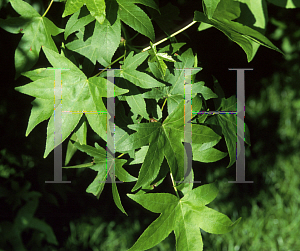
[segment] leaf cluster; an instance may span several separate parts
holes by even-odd
[[[216,115],[200,114],[199,111],[209,111],[208,100],[214,100],[216,110],[236,111],[237,102],[234,96],[227,99],[218,88],[213,91],[207,87],[203,81],[196,76],[199,71],[197,57],[190,48],[183,51],[184,43],[174,41],[163,47],[158,45],[200,21],[199,31],[212,27],[219,29],[230,39],[240,45],[245,52],[249,62],[253,59],[259,46],[262,45],[281,52],[264,34],[267,18],[263,1],[253,1],[203,0],[203,12],[195,10],[193,22],[179,31],[156,43],[153,21],[167,34],[177,18],[171,12],[180,12],[174,5],[161,7],[154,0],[67,0],[62,17],[69,18],[64,28],[58,27],[45,16],[53,1],[42,16],[27,2],[20,0],[10,0],[10,4],[20,16],[6,19],[0,19],[0,27],[11,33],[23,34],[15,53],[16,78],[22,75],[29,78],[32,82],[14,89],[20,92],[35,97],[26,133],[26,137],[41,122],[48,120],[46,144],[44,158],[57,146],[55,142],[55,112],[53,108],[55,77],[55,71],[60,68],[62,93],[60,104],[62,108],[61,141],[68,143],[65,161],[65,168],[90,168],[98,173],[86,191],[99,198],[103,190],[108,177],[124,182],[135,182],[132,191],[136,194],[128,194],[129,198],[151,211],[161,215],[145,231],[130,250],[142,250],[149,249],[163,240],[174,230],[177,250],[203,250],[200,228],[209,233],[219,234],[231,231],[240,219],[234,223],[226,216],[205,206],[217,197],[217,188],[213,183],[194,188],[194,169],[185,171],[188,161],[215,162],[229,155],[229,167],[234,164],[236,156],[236,118],[229,114]],[[87,153],[93,159],[90,163],[74,166],[67,166],[77,150]],[[168,174],[173,183],[174,194],[160,193],[153,193],[154,188],[163,183]],[[88,125],[108,145],[106,150],[95,141],[94,147],[87,144]],[[117,207],[127,215],[122,205],[116,183],[112,182],[113,199]],[[52,67],[32,69],[38,61],[42,51]],[[150,46],[142,49],[134,43],[137,36],[143,36],[150,39]],[[192,105],[191,119],[186,121],[186,99],[189,94]],[[134,164],[140,164],[138,178],[131,175],[128,169]],[[59,50],[52,37],[62,34],[64,39]],[[111,115],[107,108],[110,98],[114,98],[115,114]],[[228,153],[219,150],[217,146],[220,140],[225,140]],[[191,139],[186,139],[186,124],[190,123]],[[250,12],[256,21],[249,24],[247,17]],[[246,127],[245,142],[250,144],[248,127]],[[113,93],[108,93],[108,86],[113,84]],[[189,85],[192,90],[191,94],[187,93],[185,87]],[[108,119],[114,119],[114,128],[108,123]],[[185,69],[193,69],[189,76]],[[243,137],[243,132],[238,132],[239,136]],[[110,145],[112,137],[115,144]],[[94,76],[95,69],[100,69]],[[108,72],[113,72],[112,79]]]

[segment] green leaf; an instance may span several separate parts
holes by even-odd
[[[282,53],[276,46],[261,33],[258,31],[240,23],[231,21],[239,17],[240,17],[241,11],[239,6],[239,2],[232,0],[221,0],[214,13],[211,19],[203,13],[195,11],[194,21],[203,22],[212,25],[221,31],[226,35],[233,41],[240,45],[247,54],[248,63],[252,60],[257,50],[258,46],[253,44],[257,43],[279,52]],[[264,28],[263,20],[264,16],[263,13],[255,17],[259,19],[259,29],[260,27]],[[248,3],[250,7],[250,2],[245,0],[244,2]],[[244,20],[241,17],[240,20]]]
[[[154,88],[147,92],[143,93],[143,97],[149,99],[160,99],[167,96],[168,94],[168,88],[161,87],[163,88]]]
[[[237,19],[240,15],[241,11],[240,10],[240,4],[238,1],[230,0],[220,0],[215,11],[213,14],[213,19],[224,20],[233,20]]]
[[[161,83],[149,75],[143,72],[142,72],[135,70],[128,71],[127,69],[120,72],[120,76],[124,78],[137,86],[147,89],[147,88],[149,89],[155,87],[161,87],[165,85]]]
[[[195,189],[194,188],[191,192],[184,196],[181,201],[187,203],[194,200],[194,205],[198,207],[201,207],[206,205],[213,201],[216,197],[218,193],[218,190],[215,184],[213,183],[209,184],[208,184],[200,186]]]
[[[80,145],[79,143],[75,142],[74,144],[78,149],[94,158],[94,163],[97,164],[91,167],[90,168],[96,171],[99,171],[103,169],[107,171],[107,164],[108,160],[114,162],[115,168],[115,174],[119,179],[120,180],[124,182],[129,182],[136,181],[137,179],[129,174],[122,166],[126,163],[126,160],[122,159],[117,159],[119,158],[112,159],[112,156],[108,154],[105,150],[96,143],[95,142],[95,147],[92,147],[88,145]]]
[[[230,232],[240,220],[240,219],[233,223],[228,217],[216,211],[205,206],[207,204],[214,200],[218,191],[213,184],[209,184],[198,187],[192,190],[180,199],[171,194],[163,193],[137,194],[128,194],[128,197],[140,204],[146,209],[155,213],[160,213],[160,216],[153,222],[147,228],[132,247],[128,251],[143,250],[147,250],[153,247],[162,241],[173,231],[175,232],[176,242],[176,250],[196,250],[203,251],[203,244],[201,236],[200,228],[207,232],[217,234]]]
[[[229,33],[233,41],[237,42],[242,48],[246,51],[248,59],[248,62],[250,62],[254,56],[252,51],[248,50],[247,51],[248,46],[245,39],[247,39],[253,41],[266,47],[274,50],[283,54],[283,52],[279,49],[267,38],[259,32],[250,28],[250,27],[244,25],[239,23],[228,21],[229,20],[224,20],[224,24],[228,26],[231,30],[230,29]],[[221,29],[222,29],[223,23],[220,27],[217,23],[216,25]]]
[[[21,73],[30,69],[35,65],[38,60],[40,51],[42,46],[44,46],[58,52],[55,44],[51,36],[55,36],[64,31],[53,24],[48,18],[40,16],[31,5],[21,0],[10,0],[12,7],[22,16],[17,18],[9,18],[5,20],[0,19],[0,27],[7,31],[15,34],[20,33],[24,34],[21,39],[15,52],[15,58],[16,78],[20,76]]]
[[[90,193],[97,197],[97,199],[99,199],[102,192],[104,188],[105,183],[107,176],[107,171],[102,165],[98,164],[97,164],[92,167],[99,169],[97,175],[93,181],[88,187],[86,190],[87,193]]]
[[[80,127],[78,128],[76,128],[74,134],[76,135],[77,141],[81,144],[86,144],[87,138],[87,123],[86,119],[85,119],[81,121],[78,126]]]
[[[149,116],[146,109],[146,104],[142,94],[138,94],[130,95],[130,92],[128,96],[124,96],[126,97],[126,101],[130,107],[133,114],[138,114],[149,120]],[[132,91],[136,93],[139,93],[139,91],[136,86],[133,86],[129,89]]]
[[[155,65],[160,73],[160,75],[163,80],[166,73],[167,66],[164,61],[175,62],[176,62],[171,56],[166,53],[157,53],[156,49],[153,45],[152,42],[150,42],[151,48],[148,52],[150,55],[148,63],[156,63]],[[153,75],[158,75],[154,69],[155,72],[151,71],[155,74]],[[153,64],[149,64],[151,70],[151,65],[153,68]]]
[[[53,106],[51,106],[49,105],[49,101],[50,100],[46,99],[37,98],[31,103],[33,107],[32,108],[26,132],[26,137],[28,136],[30,132],[34,129],[34,127],[45,120],[49,119],[53,113]]]
[[[85,3],[91,15],[101,24],[104,22],[106,14],[105,11],[106,4],[105,6],[105,0],[67,0],[64,12],[62,16],[63,17],[65,17],[74,13],[80,10],[80,9]]]
[[[96,22],[93,34],[93,36],[84,41],[80,39],[73,41],[65,45],[68,49],[76,52],[88,58],[94,65],[97,61],[101,64],[106,67],[110,64],[113,56],[119,45],[121,38],[121,24],[118,18],[112,26],[107,19],[101,24]]]
[[[102,25],[105,20],[105,0],[85,0],[85,3],[92,16]]]
[[[128,151],[132,149],[136,149],[149,144],[149,147],[146,154],[141,168],[139,174],[138,180],[132,191],[134,191],[141,187],[144,188],[150,185],[151,183],[157,176],[164,158],[166,157],[171,173],[173,174],[176,181],[180,181],[183,177],[184,167],[184,147],[182,143],[184,139],[184,101],[183,99],[176,109],[165,120],[162,125],[160,122],[152,123],[144,123],[129,125],[129,128],[136,130],[137,132],[131,135],[125,140],[117,144],[116,145],[116,150]],[[192,141],[196,143],[203,143],[212,141],[221,138],[209,128],[204,126],[193,124],[192,127]]]
[[[133,1],[121,0],[117,0],[117,1],[119,5],[119,12],[121,20],[129,26],[138,32],[148,37],[153,41],[154,41],[155,37],[153,25],[152,25],[151,21],[145,12],[133,3]]]
[[[91,16],[86,8],[81,8],[81,10],[73,14],[69,19],[66,25],[64,36],[65,40],[67,40],[68,36],[73,33],[73,32],[78,31],[85,26],[95,20],[93,16]],[[84,16],[79,19],[79,14]]]
[[[224,234],[230,231],[238,224],[241,219],[242,218],[240,218],[233,223],[232,222],[227,216],[216,211],[210,208],[204,207],[203,209],[195,214],[193,220],[196,220],[200,226],[203,230],[209,233],[216,234]]]
[[[63,18],[76,12],[79,11],[82,6],[83,6],[84,2],[83,0],[67,0],[66,4],[65,9],[62,16]]]
[[[66,113],[62,113],[62,141],[64,141],[71,133],[79,122],[83,114],[83,111],[91,112],[93,113],[86,113],[87,120],[94,131],[106,141],[106,108],[103,103],[102,97],[107,97],[107,80],[101,77],[93,77],[88,79],[80,70],[65,57],[47,48],[43,47],[43,50],[47,58],[54,68],[70,69],[61,72],[62,85],[62,89],[63,111],[74,112],[70,114]],[[39,122],[49,116],[50,108],[53,109],[54,92],[54,70],[48,70],[47,73],[42,73],[46,76],[24,86],[14,88],[21,92],[44,100],[42,106],[35,107],[32,116],[36,118],[36,114],[46,112],[47,116],[42,116],[37,118],[31,122],[27,130],[28,132]],[[54,148],[54,109],[53,111],[47,127],[47,135],[46,148],[44,156],[45,158]],[[129,91],[115,86],[115,95],[117,96],[125,93]]]
[[[240,5],[241,10],[241,14],[237,21],[242,24],[247,26],[263,34],[265,34],[267,21],[268,17],[267,10],[267,5],[265,1],[259,0],[240,0],[241,4]],[[253,56],[255,55],[260,45],[260,44],[257,43],[251,40],[252,47],[253,51],[252,52]]]
[[[236,155],[237,127],[236,114],[218,114],[220,115],[215,115],[208,120],[208,123],[214,124],[220,126],[222,129],[222,133],[224,136],[229,155],[230,159],[230,163],[228,164],[227,168],[233,165],[236,160]],[[225,111],[236,111],[236,103],[237,101],[235,96],[233,96],[227,99],[223,98],[222,101],[221,105],[220,110]],[[245,137],[239,134],[243,138]]]
[[[71,140],[75,141],[81,144],[86,144],[87,134],[87,124],[85,119],[82,119],[79,123],[75,129],[75,131],[72,135],[68,143],[65,161],[65,166],[68,165],[68,164],[70,160],[77,150],[77,149],[73,144]]]
[[[123,207],[121,203],[120,197],[118,192],[116,183],[112,183],[112,189],[113,199],[116,205],[122,212],[128,216]]]
[[[199,31],[199,32],[210,28],[214,26],[213,25],[202,22],[201,22],[197,30]]]
[[[194,150],[194,143],[193,145],[193,160],[206,163],[215,162],[227,156],[227,153],[223,152],[220,151],[214,148],[210,148],[202,151],[198,151]]]
[[[151,48],[148,52],[150,55],[148,62],[156,62],[156,65],[159,71],[160,71],[160,75],[164,78],[166,71],[167,67],[163,60],[159,57],[155,47],[153,45],[151,41],[150,43]]]
[[[171,86],[168,86],[164,87],[164,91],[165,95],[163,95],[167,97],[168,111],[168,113],[171,114],[181,101],[183,98],[184,100],[185,90],[184,92],[185,71],[182,69],[188,68],[192,68],[194,64],[194,57],[193,53],[191,49],[187,49],[181,56],[177,56],[179,62],[175,62],[174,65],[175,69],[174,70],[174,75],[169,72],[171,71],[167,70],[165,78],[165,81],[171,84]],[[195,70],[191,73],[197,73],[195,72],[200,70]]]
[[[150,62],[148,61],[149,68],[152,73],[156,78],[160,79],[164,79],[164,73],[161,68],[157,62]],[[164,67],[164,71],[165,70],[168,68]],[[162,64],[165,66],[167,66],[164,63]]]
[[[202,110],[202,99],[198,96],[200,95],[195,95],[192,99],[192,111],[193,111],[192,115],[192,119],[193,119],[199,114],[193,112],[198,112]]]
[[[180,61],[177,60],[174,64],[175,69],[171,69],[174,71],[174,75],[170,73],[169,69],[166,70],[165,81],[172,85],[168,86],[161,87],[157,89],[153,89],[150,91],[143,94],[145,98],[161,98],[166,97],[168,102],[168,113],[171,114],[181,101],[184,97],[185,94],[184,89],[184,84],[185,78],[184,80],[185,71],[182,69],[188,68],[192,68],[194,64],[194,56],[192,50],[188,49],[180,56],[176,56]],[[193,70],[192,74],[196,74],[196,73],[201,70]]]
[[[205,8],[204,7],[205,13],[210,20],[213,16],[216,10],[218,4],[219,4],[221,0],[203,0],[203,5]]]
[[[134,160],[130,163],[130,165],[143,163],[148,150],[149,146],[142,146],[141,149],[135,152],[135,156]]]
[[[87,188],[86,192],[91,193],[99,199],[100,196],[104,188],[106,181],[108,172],[109,172],[113,165],[115,169],[115,174],[118,179],[124,182],[130,182],[138,180],[129,174],[122,166],[127,162],[126,160],[117,158],[113,159],[108,153],[108,159],[106,151],[102,148],[96,143],[95,144],[96,147],[92,147],[88,145],[82,145],[75,141],[74,145],[81,151],[86,153],[94,158],[93,164],[92,165],[89,163],[77,166],[71,167],[64,167],[67,168],[82,168],[87,167],[98,172],[93,182]],[[119,200],[116,188],[113,188],[113,192],[115,197],[114,199],[119,209],[126,214]]]
[[[213,98],[217,98],[218,96],[209,88],[203,85],[206,84],[202,81],[200,82],[194,83],[192,86],[192,92],[193,94],[200,93],[206,101],[207,100]]]
[[[124,65],[122,67],[123,70],[128,70],[126,71],[134,70],[145,61],[148,56],[148,53],[146,52],[142,52],[137,54],[133,56],[134,51],[131,51],[125,59],[124,61]]]

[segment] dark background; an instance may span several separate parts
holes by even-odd
[[[235,180],[235,165],[226,170],[228,158],[212,164],[194,163],[195,172],[203,184],[217,180],[220,187],[220,194],[210,206],[230,217],[233,221],[243,215],[243,221],[232,232],[225,235],[211,235],[202,231],[205,250],[296,250],[300,250],[300,245],[296,231],[300,219],[297,213],[299,208],[299,149],[300,95],[299,88],[300,14],[298,9],[288,10],[268,4],[269,17],[280,22],[268,22],[266,35],[279,48],[285,52],[285,56],[261,46],[251,63],[247,63],[246,55],[238,45],[232,42],[222,33],[214,28],[197,33],[197,23],[184,33],[176,36],[178,42],[188,42],[184,49],[191,47],[197,55],[203,69],[201,73],[208,78],[208,86],[213,75],[221,85],[227,98],[236,93],[236,73],[227,68],[253,68],[253,71],[246,71],[246,122],[249,127],[251,136],[251,147],[246,146],[246,180],[253,180],[254,184],[228,184],[228,180]],[[132,187],[131,183],[118,185],[122,203],[129,217],[121,213],[113,203],[110,184],[106,184],[99,200],[84,191],[97,174],[91,170],[63,170],[64,180],[71,180],[72,184],[45,184],[45,180],[53,180],[53,152],[43,160],[47,122],[40,123],[26,138],[25,133],[30,114],[32,98],[15,91],[14,87],[26,84],[30,81],[23,76],[14,81],[14,52],[22,35],[9,34],[0,28],[0,74],[1,78],[0,115],[1,136],[0,147],[1,160],[0,165],[0,248],[7,250],[20,250],[21,245],[29,250],[125,250],[130,247],[142,232],[158,216],[147,211],[126,197]],[[12,227],[19,211],[25,204],[36,198],[40,202],[33,216],[51,225],[59,245],[50,244],[46,240],[49,233],[26,227],[19,235],[22,245],[13,244],[7,236],[14,231]],[[201,4],[193,5],[184,1],[160,1],[160,7],[170,2],[179,7],[181,20],[176,23],[180,28],[192,18],[194,9],[202,11]],[[52,20],[61,20],[63,4],[55,2],[46,17]],[[173,250],[175,238],[172,233],[167,239],[152,250]],[[18,16],[5,1],[0,12],[0,17]],[[78,150],[70,164],[78,164],[91,160]],[[165,179],[164,185],[153,190],[159,192],[169,189],[170,181]],[[38,68],[47,62],[41,51],[39,63],[34,67]],[[49,2],[36,2],[43,13]],[[137,44],[148,45],[147,38],[139,38]],[[165,36],[155,26],[157,38]],[[61,24],[55,23],[59,27],[65,27],[66,17]],[[62,34],[55,38],[60,45]],[[135,173],[138,167],[132,167],[131,174]],[[92,136],[88,143],[93,146]],[[31,192],[39,192],[39,196]]]

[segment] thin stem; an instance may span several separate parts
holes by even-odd
[[[167,100],[167,98],[166,98],[161,109],[162,112],[163,110],[163,109]]]
[[[126,39],[124,42],[124,49],[125,47],[124,56],[124,60],[125,62],[126,54]]]
[[[124,154],[120,154],[117,158],[119,158],[125,154],[123,153]]]
[[[43,17],[46,15],[50,8],[54,0],[51,0],[51,1],[48,7],[45,12],[42,16]]]
[[[170,38],[171,38],[182,32],[190,27],[197,22],[195,21],[192,22],[183,28],[176,32],[172,34],[166,38],[163,39],[152,45],[155,46],[156,46],[164,42]],[[146,51],[152,48],[150,47],[152,46],[149,46],[145,48],[145,50],[144,48],[142,52]]]
[[[110,64],[104,69],[95,75],[94,77],[96,77],[100,75],[102,73],[112,65],[120,60],[125,56],[123,55],[117,59]]]
[[[172,173],[170,171],[170,175],[173,186],[174,189],[178,198],[180,198],[180,197],[177,190],[173,177]]]

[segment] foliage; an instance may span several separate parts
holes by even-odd
[[[7,207],[7,213],[11,210],[13,219],[8,219],[0,222],[0,231],[1,235],[0,242],[0,246],[8,250],[10,245],[15,250],[26,250],[22,239],[22,235],[31,230],[33,233],[29,241],[30,244],[39,245],[44,241],[50,244],[59,245],[51,227],[43,220],[35,217],[35,214],[39,204],[39,198],[41,197],[41,193],[34,191],[30,191],[31,184],[28,180],[23,184],[18,182],[18,178],[23,176],[24,172],[17,173],[15,168],[13,166],[19,167],[28,165],[29,166],[32,161],[29,156],[23,155],[23,161],[21,162],[14,156],[9,153],[5,150],[1,150],[0,175],[1,182],[0,191],[0,196],[3,200],[1,207]]]
[[[108,173],[111,167],[115,168],[115,176],[122,182],[136,182],[131,192],[141,189],[136,193],[127,196],[150,211],[161,214],[144,232],[130,250],[139,250],[150,249],[162,241],[174,230],[177,250],[203,250],[203,245],[200,228],[206,232],[217,234],[225,233],[232,230],[240,220],[240,218],[233,223],[228,217],[206,206],[216,198],[218,190],[214,183],[193,188],[194,170],[184,174],[187,154],[184,147],[185,137],[185,73],[182,69],[198,67],[198,61],[191,48],[183,50],[184,43],[173,42],[161,48],[157,48],[165,39],[153,44],[155,37],[153,21],[167,34],[166,26],[167,16],[159,15],[167,11],[151,0],[128,1],[124,0],[113,0],[81,1],[67,0],[62,17],[69,17],[64,29],[58,27],[49,19],[45,17],[53,1],[42,16],[29,4],[21,0],[10,0],[10,4],[20,16],[0,20],[0,27],[11,33],[23,34],[15,53],[16,79],[22,74],[33,82],[14,88],[19,92],[35,97],[26,133],[26,137],[39,123],[49,119],[44,158],[55,148],[54,137],[53,84],[54,75],[50,68],[39,68],[31,70],[36,64],[42,51],[53,68],[67,69],[61,73],[63,110],[73,112],[62,116],[62,141],[68,141],[65,168],[89,168],[96,171],[97,175],[86,191],[99,198],[103,190]],[[253,59],[260,45],[281,52],[264,34],[268,18],[264,1],[257,1],[257,5],[249,1],[217,0],[203,0],[203,13],[195,8],[194,21],[181,31],[200,21],[199,31],[213,26],[221,31],[244,50],[249,62]],[[217,149],[220,141],[225,141],[229,157],[228,168],[234,164],[236,152],[236,120],[228,115],[217,115],[211,116],[194,113],[191,117],[192,139],[192,160],[205,163],[214,162],[224,158],[227,154]],[[192,95],[193,111],[208,111],[210,98],[214,100],[216,110],[220,109],[236,111],[236,97],[225,98],[218,85],[213,91],[207,87],[202,79],[198,79],[198,70],[192,72]],[[111,69],[114,65],[121,69],[114,70],[114,93],[116,110],[115,123],[115,151],[121,154],[116,158],[103,148],[111,131],[107,123],[107,110],[105,104],[110,97],[107,93],[107,83],[109,79],[105,70],[97,72],[97,68]],[[93,158],[93,162],[75,166],[67,166],[77,149],[86,153]],[[152,193],[156,186],[161,186],[168,175],[170,175],[175,195],[168,193]],[[127,214],[122,204],[116,183],[112,183],[112,193],[115,204],[123,213]],[[87,145],[87,125],[99,136],[99,144],[95,141],[95,147]],[[139,46],[133,42],[135,37],[141,35],[150,39],[150,46],[141,50]],[[37,203],[28,214],[28,218],[46,232],[52,232],[37,219],[33,218]],[[134,177],[128,170],[132,164],[141,164],[138,177]],[[61,43],[60,52],[52,37],[58,36],[64,32],[64,38],[57,39]],[[246,126],[245,142],[250,144],[249,133]],[[55,243],[55,237],[48,236],[47,242]],[[128,30],[128,26],[136,32],[134,36]],[[291,8],[297,6],[290,3],[284,7]],[[249,24],[248,15],[255,17]],[[187,177],[189,182],[183,182]]]

